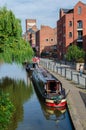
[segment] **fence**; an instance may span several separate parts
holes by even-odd
[[[64,77],[69,80],[73,81],[74,83],[78,84],[77,87],[81,88],[86,89],[86,75],[82,74],[84,75],[80,76],[79,72],[70,68],[69,66],[59,64],[53,61],[41,59],[40,62],[41,65],[46,68]]]

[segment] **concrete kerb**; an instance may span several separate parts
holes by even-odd
[[[67,97],[67,100],[69,112],[74,126],[75,128],[75,130],[86,130],[86,109],[81,97],[79,93],[80,89],[75,87],[77,86],[73,84],[70,83],[72,82],[65,79],[65,78],[57,74],[57,72],[55,75],[55,72],[50,71],[52,74],[62,82],[63,86],[66,90],[70,90],[70,91]]]

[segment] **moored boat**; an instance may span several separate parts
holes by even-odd
[[[33,57],[31,62],[25,62],[24,61],[23,66],[24,64],[27,72],[31,72],[36,68],[40,65],[39,64],[40,58],[38,57]]]
[[[63,119],[65,119],[65,114],[67,109],[66,105],[65,107],[54,108],[56,107],[48,107],[42,102],[42,98],[40,98],[39,93],[37,90],[38,89],[35,89],[37,87],[34,87],[36,93],[36,95],[41,106],[41,109],[44,115],[47,120],[52,120],[57,122]]]
[[[38,63],[30,62],[32,63],[28,63],[26,66],[26,71],[29,72],[33,71],[38,65],[36,64]]]
[[[39,93],[43,99],[46,105],[50,107],[59,107],[57,108],[61,107],[65,107],[67,103],[65,94],[65,90],[62,86],[62,83],[56,78],[45,69],[41,67],[38,67],[36,70],[35,68],[32,74],[32,80],[35,85],[33,86],[38,89]]]

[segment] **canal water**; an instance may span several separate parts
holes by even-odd
[[[14,114],[9,125],[6,130],[42,130],[40,129],[47,130],[74,130],[68,113],[68,110],[64,108],[63,110],[53,109],[46,107],[43,102],[42,102],[38,96],[36,91],[35,90],[32,82],[30,78],[26,72],[25,68],[21,65],[18,65],[14,63],[12,64],[0,64],[0,92],[1,90],[5,93],[9,93],[10,98],[13,103],[14,104],[16,109]]]

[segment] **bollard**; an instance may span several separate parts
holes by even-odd
[[[86,88],[86,77],[85,79],[85,90]]]
[[[65,79],[66,77],[66,67],[65,69]]]
[[[52,64],[52,70],[54,73],[54,64]]]
[[[58,66],[56,66],[56,70],[58,74]]]
[[[62,66],[61,68],[61,76],[62,74]]]
[[[71,81],[73,78],[73,72],[71,70]]]
[[[79,85],[79,75],[77,73],[77,79]]]

